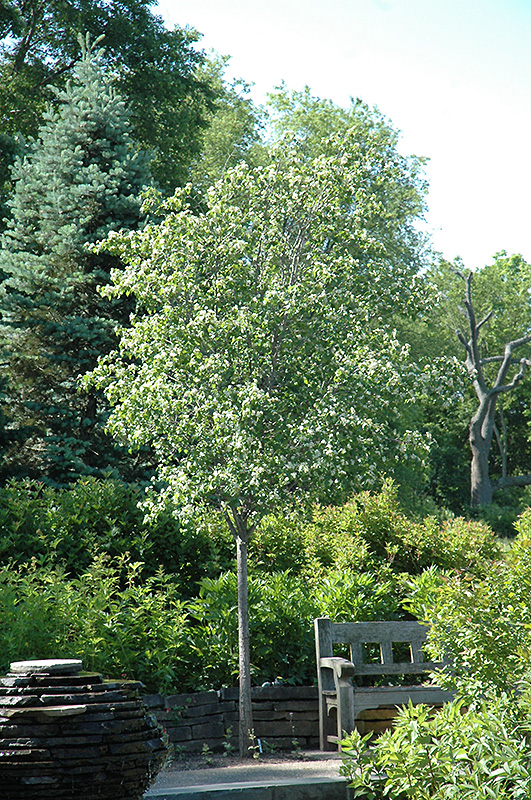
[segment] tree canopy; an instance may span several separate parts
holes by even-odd
[[[114,408],[109,428],[125,442],[153,447],[166,493],[181,511],[210,508],[222,511],[237,543],[240,677],[240,755],[248,755],[252,727],[247,579],[247,541],[259,522],[269,512],[310,501],[338,502],[361,483],[376,482],[380,470],[399,458],[416,457],[413,432],[401,430],[398,409],[410,397],[404,351],[391,332],[390,310],[411,295],[416,259],[402,260],[400,244],[410,253],[414,243],[414,216],[406,203],[399,214],[388,215],[378,189],[395,181],[416,190],[414,167],[397,155],[389,165],[375,125],[372,138],[360,140],[354,128],[329,143],[328,153],[311,158],[287,138],[264,166],[251,168],[243,162],[226,172],[208,193],[206,210],[194,214],[182,190],[158,210],[164,220],[127,235],[115,235],[100,245],[126,261],[126,270],[113,272],[114,285],[106,290],[110,297],[134,295],[138,309],[130,327],[121,332],[120,350],[103,357],[90,380],[105,391]]]
[[[277,149],[269,166],[252,168],[242,164],[229,171],[209,193],[207,211],[195,216],[188,207],[182,191],[163,208],[164,222],[125,236],[114,236],[105,244],[129,264],[124,272],[115,272],[110,296],[133,294],[140,308],[131,328],[122,332],[120,352],[102,359],[96,374],[114,406],[111,429],[134,444],[152,442],[157,449],[164,476],[182,500],[205,500],[250,519],[287,500],[298,488],[331,501],[389,463],[403,443],[395,427],[405,353],[391,335],[392,312],[406,297],[413,303],[415,259],[399,260],[387,247],[388,238],[414,245],[413,213],[405,205],[401,219],[387,214],[378,191],[384,182],[415,185],[406,159],[396,159],[391,168],[378,145],[380,132],[376,126],[374,142],[360,141],[355,129],[331,143],[332,154],[308,160],[296,144]]]

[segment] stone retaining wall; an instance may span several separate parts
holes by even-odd
[[[238,748],[238,688],[225,688],[218,691],[182,694],[165,697],[161,695],[147,695],[144,699],[166,731],[177,753],[201,753],[205,748],[215,753]],[[264,752],[272,752],[276,750],[319,749],[319,737],[318,693],[316,687],[265,686],[252,688],[253,719],[255,735]],[[358,724],[361,734],[372,730],[379,732],[389,726],[396,711],[392,708],[361,712]]]

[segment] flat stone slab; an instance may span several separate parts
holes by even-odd
[[[10,672],[14,674],[26,675],[31,674],[76,674],[82,670],[82,661],[78,659],[47,659],[41,660],[12,662],[10,665]]]
[[[346,780],[338,774],[342,759],[337,751],[324,752],[316,751],[307,751],[300,756],[291,758],[277,758],[267,755],[259,758],[242,760],[237,757],[214,756],[215,764],[208,767],[201,765],[197,768],[182,769],[178,760],[161,771],[156,781],[144,795],[145,800],[233,800],[349,800],[349,791]]]
[[[64,706],[28,706],[0,707],[0,716],[6,719],[14,717],[28,716],[61,717],[66,717],[84,714],[87,710],[87,705],[68,705]]]
[[[346,779],[334,778],[311,778],[306,781],[302,780],[285,780],[269,782],[240,782],[160,789],[150,789],[144,796],[144,800],[173,800],[177,798],[181,800],[348,800],[349,794]]]

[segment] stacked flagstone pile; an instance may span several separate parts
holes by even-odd
[[[140,800],[165,760],[166,752],[161,730],[139,696],[140,683],[129,681],[104,681],[98,673],[82,673],[82,662],[78,660],[47,660],[12,663],[8,675],[0,679],[0,796],[6,800],[104,800]]]

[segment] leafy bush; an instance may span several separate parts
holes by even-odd
[[[115,677],[134,678],[144,682],[149,691],[165,691],[182,684],[185,691],[193,688],[193,677],[189,670],[185,605],[178,596],[177,588],[170,578],[161,573],[145,579],[140,565],[124,558],[111,562],[100,556],[80,578],[69,578],[61,567],[44,567],[33,564],[0,569],[0,636],[1,670],[5,671],[11,661],[57,657],[82,658],[85,668]]]
[[[447,704],[437,714],[426,706],[407,706],[398,713],[393,730],[381,734],[374,747],[369,748],[369,737],[361,737],[356,731],[342,742],[344,757],[341,771],[352,783],[354,796],[370,799],[386,796],[414,800],[505,800],[531,797],[531,750],[530,721],[524,704],[519,704],[509,695],[487,697],[465,709],[462,699]]]
[[[170,506],[148,520],[140,506],[144,496],[140,488],[117,481],[88,478],[78,482],[68,489],[58,489],[33,481],[12,482],[0,490],[0,560],[26,563],[35,557],[39,562],[63,565],[70,575],[79,576],[99,553],[114,557],[128,552],[132,559],[144,562],[145,574],[154,575],[161,564],[166,572],[179,575],[183,596],[194,597],[201,578],[214,577],[232,568],[234,561],[234,544],[221,515],[212,514],[207,518],[186,523],[177,521]],[[394,571],[416,574],[429,565],[482,572],[487,564],[500,554],[494,534],[482,523],[457,519],[439,524],[433,516],[415,523],[402,512],[393,483],[386,483],[380,493],[362,492],[342,507],[315,508],[311,521],[300,515],[266,517],[250,541],[249,553],[251,569],[267,572],[291,571],[295,574],[314,574],[331,568],[357,572],[377,570],[389,564]]]
[[[177,583],[162,571],[146,577],[141,564],[124,557],[112,560],[100,555],[80,577],[70,577],[62,567],[32,563],[0,569],[0,671],[14,660],[54,657],[79,657],[87,668],[112,676],[141,679],[150,691],[188,691],[236,684],[238,671],[237,607],[237,581],[235,573],[226,573],[215,579],[203,579],[199,599],[183,601]],[[249,588],[253,673],[254,683],[281,678],[290,683],[314,683],[315,673],[313,618],[327,614],[337,619],[367,619],[395,617],[399,610],[393,583],[377,575],[331,572],[324,581],[282,573],[252,577]]]
[[[26,564],[35,558],[40,562],[62,565],[70,575],[80,576],[99,553],[114,557],[129,553],[132,560],[143,561],[145,574],[154,575],[162,564],[166,572],[178,574],[182,594],[189,597],[196,594],[198,581],[206,575],[214,576],[233,565],[232,541],[223,527],[212,520],[205,526],[182,525],[172,516],[171,509],[163,510],[154,521],[146,521],[139,504],[143,497],[142,491],[137,487],[113,480],[89,479],[81,480],[68,489],[57,489],[32,481],[12,482],[0,490],[0,560]]]
[[[484,577],[480,578],[464,573],[454,573],[444,577],[431,571],[412,581],[410,596],[406,605],[409,611],[430,623],[429,647],[436,658],[444,653],[452,659],[454,669],[442,679],[448,686],[459,686],[461,692],[468,692],[471,696],[480,688],[496,687],[500,690],[509,691],[527,673],[531,648],[531,538],[527,529],[531,514],[523,517],[519,523],[520,531],[505,559],[492,562]]]
[[[493,560],[500,556],[501,550],[498,541],[490,528],[481,521],[468,521],[460,517],[440,522],[432,515],[421,521],[413,521],[401,509],[396,488],[391,482],[386,482],[379,493],[362,492],[340,507],[316,508],[310,522],[295,516],[285,519],[268,517],[254,535],[250,543],[250,562],[255,569],[272,570],[290,569],[300,574],[331,568],[360,571],[380,569],[384,565],[390,566],[394,572],[421,573],[423,569],[433,565],[445,569],[462,569],[481,575]]]
[[[313,619],[318,616],[330,616],[336,619],[355,620],[395,618],[400,611],[398,597],[392,578],[384,579],[378,575],[331,571],[324,577],[295,576],[288,572],[251,577],[249,581],[249,602],[251,653],[253,681],[258,684],[280,678],[289,683],[313,683],[315,678],[315,649],[313,629]],[[190,616],[195,622],[191,633],[200,671],[200,688],[233,684],[237,680],[238,668],[237,607],[237,581],[235,573],[227,573],[216,579],[206,579],[201,583],[200,597],[187,605]]]
[[[512,499],[510,490],[504,490],[497,495],[503,494],[503,502],[494,502],[487,506],[470,509],[469,513],[482,521],[496,532],[498,536],[511,539],[515,537],[515,525],[519,516],[525,508],[525,501],[524,497],[513,496]]]
[[[483,574],[489,567],[493,560],[500,558],[502,551],[496,536],[488,526],[480,521],[471,521],[460,517],[445,521],[440,524],[434,517],[429,517],[421,522],[411,526],[409,531],[404,537],[402,547],[406,555],[404,565],[413,574],[434,565],[444,570],[462,570],[474,574]]]
[[[360,571],[368,566],[368,549],[362,537],[352,529],[352,517],[344,507],[326,509],[316,508],[311,522],[295,515],[285,518],[270,516],[265,519],[252,536],[249,546],[249,559],[251,568],[266,571],[284,571],[289,570],[297,574],[312,573],[317,569],[340,568]]]
[[[531,513],[530,509],[522,515],[517,524],[518,535],[506,557],[489,563],[481,577],[457,571],[444,575],[433,567],[410,581],[411,592],[406,606],[420,618],[430,622],[429,648],[433,657],[449,656],[453,662],[450,670],[439,676],[439,683],[457,691],[457,699],[436,713],[424,706],[408,706],[401,711],[392,730],[379,737],[374,747],[369,748],[369,737],[362,737],[355,732],[343,742],[346,755],[343,771],[353,783],[354,796],[372,798],[388,796],[407,800],[442,800],[448,798],[463,800],[512,800],[531,797],[531,686],[530,682],[531,630]]]
[[[226,572],[233,564],[233,544],[221,517],[213,514],[196,526],[178,524],[169,507],[147,522],[140,507],[141,490],[116,481],[86,479],[64,491],[33,482],[13,483],[0,490],[0,558],[12,565],[0,571],[0,649],[5,663],[23,658],[80,654],[89,668],[139,677],[150,687],[187,690],[233,684],[238,676],[236,575]],[[494,590],[504,566],[491,567],[500,552],[493,534],[483,524],[456,519],[440,524],[432,517],[412,523],[400,509],[394,487],[388,483],[379,494],[362,493],[340,508],[317,508],[309,522],[298,516],[266,519],[251,541],[250,616],[254,683],[280,678],[293,683],[314,682],[313,617],[327,615],[337,620],[390,619],[403,615],[400,605],[406,584],[411,593],[408,610],[434,619],[433,646],[460,648],[463,671],[480,660],[485,674],[495,670],[501,658],[491,656],[490,629],[509,673],[516,640],[511,625],[519,612],[517,602],[513,613],[491,609],[492,594],[481,589],[483,583]],[[412,587],[404,579],[434,564],[445,569],[460,567],[481,579],[456,575],[445,578],[434,568],[418,575]],[[521,563],[521,603],[531,594],[531,581]],[[526,630],[520,626],[519,653],[528,643]],[[521,529],[531,525],[531,512],[520,520]],[[499,670],[502,686],[509,682],[509,674]]]

